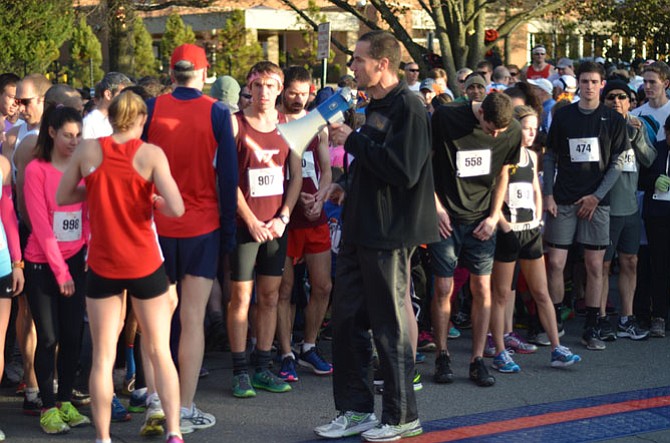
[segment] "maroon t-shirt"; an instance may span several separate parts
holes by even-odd
[[[319,137],[315,136],[310,143],[303,155],[302,162],[302,187],[301,192],[312,194],[316,193],[318,189],[318,185],[321,174],[318,158]],[[299,229],[315,227],[327,222],[323,208],[318,219],[311,221],[307,219],[301,206],[297,203],[291,215],[291,220],[288,227],[290,229]]]

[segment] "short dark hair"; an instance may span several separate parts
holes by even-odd
[[[496,129],[500,129],[508,127],[514,118],[514,110],[511,98],[506,94],[498,92],[491,92],[486,96],[481,105],[484,120],[494,125]]]
[[[661,61],[656,61],[648,65],[643,68],[643,73],[649,72],[653,72],[657,74],[662,82],[670,79],[670,68],[665,62]]]
[[[103,95],[104,91],[108,90],[114,95],[120,88],[122,86],[124,87],[133,85],[133,83],[125,74],[117,72],[108,72],[99,83],[95,86],[95,97],[99,98]]]
[[[580,77],[583,73],[598,73],[603,81],[606,77],[605,68],[600,64],[592,61],[585,61],[579,65],[576,75],[578,82]]]
[[[301,66],[291,66],[284,70],[284,87],[286,88],[290,87],[293,82],[311,83],[312,79],[311,75],[308,70]]]
[[[0,75],[0,94],[4,93],[7,86],[16,86],[20,79],[16,74],[10,73],[4,73]]]
[[[367,33],[360,37],[358,41],[365,41],[370,43],[369,53],[372,58],[378,60],[384,58],[388,58],[390,68],[394,70],[399,69],[401,58],[401,49],[398,40],[390,32],[379,30],[375,30]]]

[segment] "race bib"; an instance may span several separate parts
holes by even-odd
[[[58,242],[68,242],[81,240],[82,234],[82,215],[81,211],[69,212],[58,211],[54,212],[53,232]]]
[[[284,194],[283,183],[284,179],[283,172],[281,167],[271,167],[267,168],[249,169],[248,176],[250,188],[250,193],[251,197],[264,197]]]
[[[579,138],[569,139],[569,145],[571,161],[574,163],[591,162],[600,162],[600,155],[599,142],[597,137],[589,137],[587,138]]]
[[[303,179],[307,178],[311,178],[317,190],[319,185],[317,176],[316,171],[314,153],[311,151],[307,151],[303,153],[302,164],[302,175]]]
[[[456,155],[457,171],[457,176],[462,178],[486,175],[490,174],[491,164],[491,149],[483,149],[477,150],[457,151]]]
[[[637,172],[636,160],[635,153],[633,149],[628,149],[622,154],[624,159],[623,166],[623,172]]]
[[[513,209],[525,208],[527,209],[534,208],[534,191],[531,183],[523,182],[517,183],[510,183],[508,189],[508,208]]]

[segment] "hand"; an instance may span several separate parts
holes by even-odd
[[[642,126],[642,124],[641,120],[637,119],[632,119],[627,123],[634,128],[639,130]]]
[[[255,242],[263,243],[269,241],[273,239],[273,235],[268,228],[265,223],[257,220],[247,226],[250,233]]]
[[[558,214],[557,205],[554,199],[553,195],[548,195],[544,197],[544,203],[543,201],[544,210],[546,211],[554,217],[557,217]]]
[[[282,222],[280,218],[276,217],[269,221],[266,225],[267,228],[272,235],[272,239],[279,238],[283,235],[286,228],[286,225]]]
[[[329,135],[331,140],[335,146],[344,145],[346,140],[353,131],[350,127],[342,123],[331,123],[329,126]]]
[[[309,208],[310,207],[314,204],[315,200],[315,195],[308,193],[304,192],[300,192],[298,203],[301,206],[305,208]]]
[[[489,240],[495,231],[495,228],[497,224],[497,220],[492,217],[488,217],[483,220],[473,232],[472,236],[481,241]]]
[[[74,281],[71,279],[64,283],[65,284],[60,284],[59,286],[61,294],[66,297],[70,297],[74,294],[75,290],[75,286]]]
[[[447,212],[442,208],[438,208],[437,211],[438,222],[438,226],[441,237],[445,238],[449,238],[453,230],[451,225],[450,218]]]
[[[12,269],[12,280],[13,296],[17,296],[23,291],[25,280],[23,271],[20,267],[16,267]]]
[[[670,189],[670,177],[664,174],[662,174],[656,179],[655,184],[655,188],[660,192],[664,193],[669,191]]]
[[[498,227],[503,233],[507,233],[511,231],[512,229],[511,225],[510,224],[504,217],[500,217],[499,221],[498,222]]]
[[[158,210],[165,205],[165,201],[163,197],[153,193],[152,198],[153,210]]]
[[[591,220],[599,202],[598,198],[591,194],[592,195],[587,195],[579,199],[575,204],[581,206],[577,213],[577,217],[591,221]]]
[[[345,192],[343,188],[338,184],[332,183],[329,188],[327,196],[327,199],[338,205],[342,205],[345,198]]]

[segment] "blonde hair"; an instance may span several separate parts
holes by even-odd
[[[529,116],[534,116],[539,118],[538,113],[530,106],[525,105],[521,105],[514,108],[514,117],[518,122]]]
[[[108,111],[110,122],[115,132],[124,132],[130,129],[135,122],[138,116],[147,114],[147,108],[145,103],[139,95],[129,90],[127,91],[124,90],[112,100]]]

